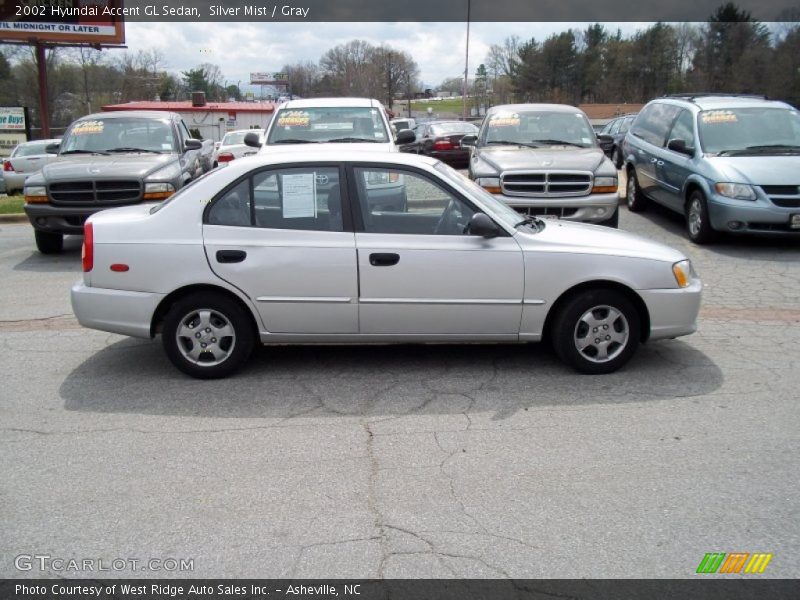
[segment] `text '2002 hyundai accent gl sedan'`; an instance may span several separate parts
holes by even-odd
[[[433,158],[387,153],[319,150],[243,158],[194,182],[164,203],[118,208],[92,215],[85,227],[83,279],[72,288],[72,305],[79,322],[87,327],[144,338],[161,334],[166,354],[180,370],[200,378],[225,377],[247,361],[255,343],[534,342],[549,338],[560,358],[584,373],[608,373],[624,365],[640,342],[689,334],[695,330],[702,285],[684,254],[663,245],[601,226],[524,218],[460,174]],[[403,181],[407,203],[388,207],[369,198],[383,181]]]

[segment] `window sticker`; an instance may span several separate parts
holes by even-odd
[[[318,130],[349,131],[353,130],[354,127],[352,123],[348,122],[343,122],[339,123],[315,123],[312,127],[312,129]]]
[[[588,144],[591,142],[590,138],[586,137],[582,137],[581,139],[582,143],[587,144]]]
[[[172,144],[168,143],[162,143],[161,146],[162,150],[172,150]]]
[[[315,173],[304,173],[300,174],[285,174],[281,176],[282,190],[282,209],[283,219],[316,217],[317,195]]]
[[[703,113],[701,118],[704,124],[729,123],[735,123],[739,121],[737,115],[730,111],[720,110],[710,111]]]
[[[277,125],[281,127],[296,126],[308,127],[310,122],[310,113],[303,111],[287,111],[289,112],[282,113],[278,120]]]
[[[497,113],[491,117],[490,124],[494,127],[511,127],[520,125],[520,116],[516,113]]]
[[[102,133],[104,129],[104,121],[94,121],[91,120],[78,123],[72,130],[71,135],[80,135]]]

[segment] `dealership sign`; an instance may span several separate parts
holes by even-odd
[[[11,131],[26,131],[26,126],[25,111],[23,107],[0,107],[0,130]]]
[[[124,27],[124,15],[128,14],[124,6],[124,0],[25,0],[12,2],[0,0],[0,40],[83,43],[120,44],[125,42]]]
[[[287,74],[279,72],[271,73],[273,72],[250,72],[250,83],[260,85],[288,84]]]
[[[30,124],[27,115],[27,109],[23,107],[0,107],[0,156],[4,157],[8,157],[17,145],[29,140],[30,136]]]

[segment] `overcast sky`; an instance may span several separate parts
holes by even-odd
[[[302,60],[317,61],[327,49],[354,39],[366,40],[376,45],[383,43],[410,53],[419,66],[422,82],[436,86],[445,78],[463,75],[466,23],[157,23],[127,22],[126,27],[126,44],[133,51],[156,48],[162,51],[167,61],[166,68],[171,71],[183,71],[205,62],[219,65],[230,85],[241,81],[242,89],[246,89],[250,72],[274,72],[286,64]],[[534,37],[540,41],[552,33],[572,28],[585,28],[586,23],[472,23],[470,31],[470,76],[485,58],[490,45],[502,43],[507,36],[517,35],[524,40]],[[604,24],[611,31],[621,28],[624,36],[647,25],[632,23]]]

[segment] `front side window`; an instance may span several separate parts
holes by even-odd
[[[506,144],[520,144],[535,147],[561,145],[584,147],[592,147],[596,145],[596,137],[592,128],[585,116],[581,113],[547,111],[543,110],[529,110],[521,111],[499,110],[487,116],[481,136],[481,145]]]
[[[697,123],[703,151],[712,154],[745,155],[800,153],[800,114],[794,109],[769,107],[761,108],[751,107],[703,111],[698,114]]]
[[[138,151],[156,153],[173,153],[175,146],[173,131],[170,121],[166,119],[103,118],[78,121],[72,126],[61,145],[60,153],[106,153]]]
[[[267,145],[275,144],[358,142],[387,143],[390,139],[379,109],[368,107],[305,107],[307,108],[282,109],[274,116],[274,123],[269,134]]]
[[[668,140],[679,139],[684,141],[687,147],[693,148],[695,144],[693,125],[693,118],[691,112],[686,110],[682,110],[673,127],[668,136]]]
[[[429,178],[412,172],[379,168],[355,168],[355,175],[365,233],[434,235],[465,235],[470,220],[475,210],[460,198],[436,184]]]

